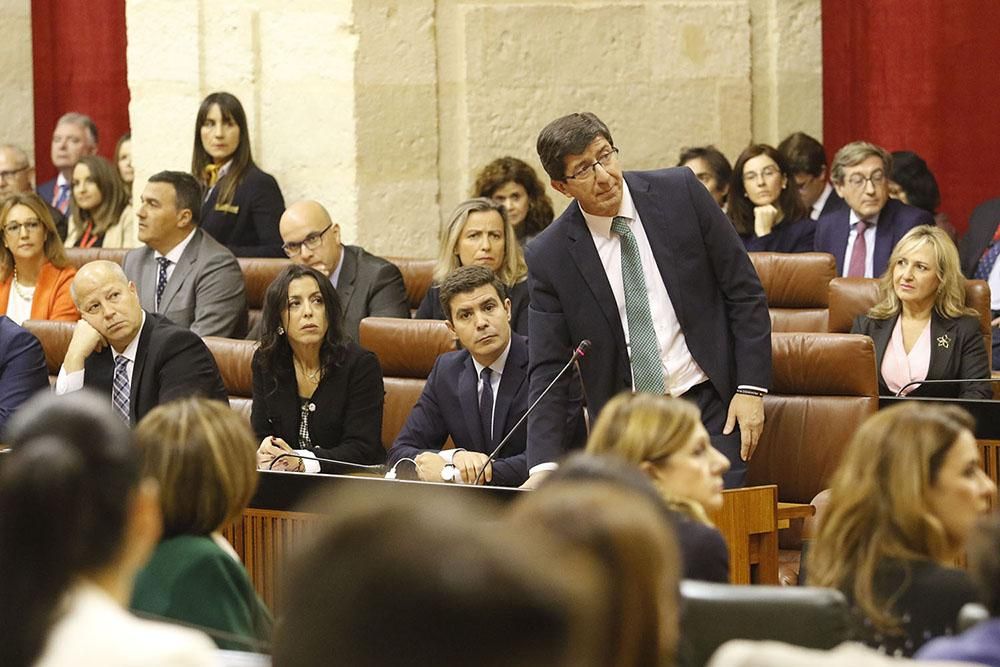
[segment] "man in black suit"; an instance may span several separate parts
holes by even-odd
[[[32,183],[35,171],[28,158],[27,154],[20,148],[11,144],[0,145],[0,199],[10,194],[33,192]],[[50,201],[43,198],[52,216],[57,231],[61,239],[65,240],[67,233],[67,225],[66,216],[60,211],[51,205]]]
[[[401,273],[395,265],[366,251],[361,247],[341,244],[339,224],[334,224],[325,208],[317,202],[306,200],[293,204],[282,215],[279,226],[285,252],[293,262],[310,266],[329,276],[340,298],[343,312],[343,330],[346,335],[357,341],[360,321],[369,316],[410,318],[409,304]]]
[[[36,393],[49,387],[48,372],[44,353],[41,344],[35,336],[5,316],[0,316],[0,435],[8,420],[18,408]]]
[[[970,217],[967,229],[959,244],[959,249],[962,271],[968,279],[982,279],[987,281],[991,290],[993,370],[1000,370],[1000,311],[1000,262],[996,261],[1000,253],[1000,198],[993,198],[977,206]]]
[[[53,132],[51,148],[51,162],[58,171],[58,176],[37,186],[38,194],[48,203],[65,215],[69,207],[72,178],[72,170],[81,157],[97,154],[98,138],[97,128],[92,119],[82,113],[70,112],[60,117]]]
[[[456,270],[447,276],[439,290],[448,328],[457,335],[463,349],[438,356],[418,401],[388,455],[388,465],[394,465],[406,457],[415,461],[419,478],[426,481],[459,481],[473,483],[491,452],[524,414],[528,405],[528,346],[525,338],[510,331],[511,306],[503,285],[489,268],[470,265]],[[504,486],[518,486],[527,478],[525,451],[526,430],[523,424],[479,481]],[[442,449],[450,435],[456,449]]]
[[[761,283],[733,226],[689,168],[623,173],[608,126],[591,113],[581,113],[557,119],[543,129],[537,141],[538,154],[554,188],[575,200],[528,248],[529,286],[530,396],[534,402],[567,361],[574,346],[582,339],[592,340],[592,349],[579,365],[591,420],[614,394],[632,389],[681,396],[696,403],[715,445],[733,464],[726,484],[740,486],[763,425],[763,398],[771,378],[770,319]],[[571,443],[564,418],[570,398],[570,380],[566,378],[549,392],[529,417],[527,456],[532,485],[540,472],[552,469]]]
[[[162,317],[142,310],[134,284],[130,283],[119,265],[109,261],[94,261],[81,267],[72,283],[71,292],[81,314],[68,347],[57,381],[56,392],[62,394],[88,386],[110,396],[116,413],[125,421],[133,425],[159,404],[182,397],[199,396],[227,401],[227,394],[213,356],[198,335]]]
[[[785,156],[803,202],[810,211],[810,218],[816,220],[823,214],[830,213],[845,206],[844,202],[828,181],[826,154],[822,144],[814,138],[802,132],[796,132],[785,138],[778,146],[778,151]]]
[[[935,223],[930,213],[889,198],[888,178],[892,167],[892,156],[881,147],[865,142],[858,141],[846,145],[837,152],[831,170],[835,189],[844,200],[847,206],[821,216],[817,222],[814,250],[834,255],[838,274],[843,276],[877,278],[885,272],[892,250],[900,239],[913,227]]]

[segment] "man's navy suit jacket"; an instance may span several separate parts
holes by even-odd
[[[489,454],[524,414],[528,406],[528,345],[525,337],[512,333],[511,344],[495,401],[493,437],[490,443],[485,442],[480,422],[478,398],[478,378],[471,355],[467,350],[449,352],[438,357],[419,398],[388,454],[387,465],[391,466],[404,458],[414,458],[424,450],[441,450],[450,435],[457,448]],[[526,429],[523,423],[507,443],[493,464],[492,484],[499,486],[518,486],[527,479],[526,455]]]
[[[5,316],[0,316],[0,434],[8,420],[20,406],[36,393],[49,387],[48,371],[42,346],[34,335]]]
[[[890,198],[880,213],[876,230],[876,240],[873,259],[873,277],[880,277],[887,268],[889,258],[897,242],[911,229],[920,225],[934,225],[933,216],[928,212]],[[850,231],[850,206],[845,206],[828,214],[824,213],[816,222],[815,251],[826,252],[834,256],[837,268],[837,275],[843,275],[846,250]]]
[[[769,388],[771,377],[770,320],[764,291],[743,245],[732,224],[689,168],[675,168],[646,172],[626,172],[624,176],[690,352],[727,405],[739,384]],[[578,203],[573,201],[557,220],[532,241],[528,249],[529,285],[530,396],[533,402],[567,361],[573,349],[582,339],[589,339],[593,346],[579,365],[591,421],[615,394],[632,388],[631,370],[621,317],[608,279]],[[557,460],[568,447],[574,446],[565,429],[570,379],[555,385],[528,418],[528,467]]]

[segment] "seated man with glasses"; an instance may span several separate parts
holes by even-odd
[[[279,228],[285,253],[294,263],[309,266],[328,276],[340,298],[343,317],[343,332],[353,340],[357,340],[360,321],[368,316],[410,318],[409,303],[402,276],[398,268],[389,261],[371,254],[360,247],[341,244],[339,225],[333,223],[327,210],[316,201],[304,200],[289,206],[280,219]]]
[[[888,176],[892,166],[892,156],[881,147],[866,142],[858,141],[845,145],[837,153],[830,169],[835,190],[846,202],[847,206],[822,215],[818,218],[814,249],[832,254],[836,261],[838,276],[877,278],[885,272],[890,255],[897,242],[911,229],[919,225],[934,224],[932,214],[889,198]]]
[[[9,195],[34,192],[32,181],[34,177],[34,168],[31,164],[27,155],[21,148],[11,144],[0,145],[0,200]],[[67,233],[67,225],[66,216],[60,211],[46,202],[60,239],[65,240]]]

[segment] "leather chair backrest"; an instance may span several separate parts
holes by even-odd
[[[818,493],[829,486],[829,480],[857,427],[878,409],[874,346],[869,337],[844,334],[774,333],[772,337],[772,358],[773,378],[770,392],[765,398],[765,424],[757,449],[749,464],[747,485],[778,484],[779,501],[807,503]]]
[[[773,331],[782,332],[823,332],[827,331],[828,283],[837,275],[834,257],[826,253],[788,253],[752,252],[749,256],[757,271],[767,298]]]
[[[58,374],[66,353],[76,325],[76,322],[44,320],[25,320],[22,326],[38,338],[43,348],[50,377],[53,381]]]
[[[125,256],[130,250],[126,248],[67,248],[65,251],[68,259],[71,265],[78,269],[89,262],[97,260],[105,260],[112,261],[123,266]]]
[[[854,318],[867,313],[878,301],[878,279],[862,278],[846,278],[841,277],[831,280],[829,286],[829,301],[830,307],[829,332],[850,333]],[[990,290],[988,284],[982,280],[967,280],[965,304],[979,313],[980,327],[988,355],[992,363],[992,336],[991,327]]]
[[[398,267],[402,275],[411,310],[416,310],[424,298],[432,282],[433,271],[437,260],[406,257],[384,257]]]
[[[290,264],[290,260],[279,258],[238,258],[244,280],[249,319],[248,330],[253,331],[259,321],[266,291],[280,271]]]
[[[204,337],[204,341],[215,359],[228,394],[231,407],[241,413],[249,420],[252,407],[253,388],[252,377],[252,358],[257,346],[256,341],[218,337]]]
[[[408,320],[396,318],[369,317],[362,320],[359,327],[359,345],[375,353],[381,365],[385,390],[382,435],[383,446],[388,450],[398,435],[422,391],[426,380],[438,355],[456,349],[454,337],[442,320]]]
[[[815,587],[792,587],[757,585],[735,585],[683,580],[680,588],[684,611],[681,624],[681,635],[690,665],[700,667],[706,664],[717,648],[730,639],[773,640],[801,647],[817,649],[830,649],[849,639],[851,628],[850,612],[845,597],[838,590]]]

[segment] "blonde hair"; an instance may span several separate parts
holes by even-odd
[[[876,627],[885,633],[899,633],[901,621],[893,615],[894,594],[885,600],[875,588],[876,573],[885,560],[911,561],[927,559],[946,564],[959,546],[951,542],[940,519],[932,512],[928,497],[948,452],[959,437],[974,426],[971,417],[960,408],[948,406],[904,404],[881,411],[863,423],[855,434],[832,480],[829,506],[810,554],[810,584],[840,589],[853,599],[855,604]]]
[[[977,310],[966,306],[965,279],[961,272],[959,256],[954,243],[944,230],[934,226],[922,225],[912,229],[901,238],[894,248],[888,263],[888,267],[881,277],[879,284],[879,302],[869,310],[868,315],[875,319],[888,319],[897,315],[901,309],[901,303],[894,290],[893,281],[894,268],[902,256],[925,245],[930,245],[934,252],[936,263],[935,271],[940,283],[935,297],[934,310],[943,318],[957,318],[965,315],[980,316]]]
[[[13,193],[5,198],[0,203],[0,233],[7,233],[1,230],[7,223],[7,219],[14,207],[20,205],[27,207],[34,213],[42,224],[46,232],[46,236],[43,247],[43,253],[50,263],[57,268],[63,269],[69,264],[65,253],[62,240],[59,235],[47,205],[35,192]],[[15,267],[15,260],[9,248],[4,244],[0,249],[0,282],[5,282],[12,274]]]
[[[461,263],[456,250],[463,229],[471,213],[494,211],[502,218],[504,231],[504,254],[502,263],[495,273],[508,288],[527,278],[527,267],[520,244],[503,207],[492,200],[484,197],[477,197],[463,202],[456,207],[451,216],[446,231],[441,240],[438,259],[434,269],[433,278],[435,284],[440,284],[450,272],[460,267]]]
[[[135,436],[142,455],[142,476],[155,478],[159,483],[165,538],[182,534],[207,535],[238,517],[255,492],[258,478],[256,468],[256,444],[245,419],[222,402],[189,397],[162,405],[149,412],[136,427]]]
[[[701,422],[700,413],[693,404],[682,399],[646,393],[623,393],[616,396],[603,407],[587,441],[586,452],[597,454],[613,454],[636,466],[642,463],[665,459],[679,451],[691,440]],[[698,502],[677,496],[654,480],[655,484],[669,507],[707,525],[712,524],[705,510]]]

